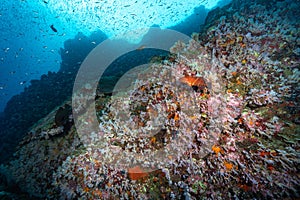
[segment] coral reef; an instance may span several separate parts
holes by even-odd
[[[0,116],[0,138],[1,142],[0,149],[0,163],[8,162],[12,155],[17,145],[24,136],[36,122],[44,117],[54,109],[62,104],[66,100],[71,98],[73,85],[76,75],[81,63],[89,52],[95,47],[96,43],[99,43],[106,38],[104,34],[100,32],[96,32],[89,37],[87,37],[80,33],[73,39],[67,40],[64,44],[64,48],[61,48],[61,52],[62,63],[58,72],[49,72],[46,74],[41,76],[40,80],[32,80],[30,86],[26,87],[22,93],[11,98],[6,107],[4,112],[4,116]]]
[[[189,198],[193,199],[202,198],[224,199],[235,198],[271,198],[278,199],[298,196],[299,175],[298,173],[299,155],[296,151],[299,147],[299,125],[297,111],[298,107],[297,100],[299,92],[299,58],[294,52],[299,45],[296,22],[289,19],[291,13],[297,14],[298,4],[288,4],[288,2],[279,2],[267,10],[267,5],[255,3],[242,4],[239,10],[230,10],[230,6],[223,13],[207,30],[204,36],[200,35],[198,41],[192,41],[187,45],[178,42],[170,51],[177,56],[174,62],[166,61],[158,66],[153,66],[151,76],[139,80],[129,99],[119,97],[111,100],[107,109],[108,113],[100,118],[100,134],[105,134],[107,140],[101,141],[103,146],[92,146],[82,155],[93,161],[88,164],[85,158],[72,157],[78,161],[77,166],[89,166],[99,162],[99,157],[103,163],[112,163],[115,153],[120,154],[119,161],[125,158],[137,163],[132,166],[109,168],[105,181],[97,182],[98,178],[92,172],[84,170],[82,179],[69,165],[74,162],[68,161],[57,171],[55,184],[69,186],[69,192],[75,190],[70,187],[71,182],[66,180],[74,180],[87,188],[78,187],[71,197],[112,198],[161,198],[172,199]],[[200,78],[191,80],[191,77],[201,77],[206,81],[208,93],[199,92],[182,87],[166,78],[167,69],[172,69],[179,81],[192,85],[197,82],[201,83]],[[154,153],[162,147],[168,148],[167,144],[171,144],[171,149],[176,148],[177,154],[170,155],[166,166],[150,156],[137,157],[138,153],[146,154],[148,148]],[[149,123],[152,116],[162,122],[162,131],[153,136],[146,136],[148,132],[155,128]],[[194,140],[186,140],[188,148],[183,148],[173,144],[174,131],[178,137],[186,136]],[[184,103],[191,106],[190,98],[199,105],[189,117],[183,108]],[[146,171],[144,169],[152,165],[159,167],[162,172],[145,176]],[[128,121],[120,119],[120,108],[132,110]],[[140,179],[132,175],[132,169],[136,169],[137,174],[143,174]],[[217,135],[218,140],[205,139],[213,133]],[[97,134],[90,137],[93,144],[97,144]],[[211,148],[203,158],[205,146]],[[95,189],[100,196],[92,196]],[[61,195],[67,194],[65,190],[61,190]],[[95,180],[93,185],[86,180]],[[215,141],[208,146],[207,141]],[[95,150],[102,149],[105,154]],[[72,173],[65,176],[62,172]],[[157,115],[157,110],[164,111]],[[285,52],[284,56],[277,54]],[[188,91],[188,96],[182,91]]]
[[[66,158],[68,156],[80,145],[73,123],[71,113],[68,114],[68,120],[64,119],[58,124],[62,126],[57,126],[57,120],[56,116],[61,112],[61,107],[53,111],[38,124],[34,126],[28,134],[23,139],[20,143],[17,150],[14,154],[14,160],[10,162],[8,166],[6,167],[10,177],[22,191],[26,191],[31,195],[42,198],[47,192],[52,183],[49,177]]]
[[[131,85],[128,91],[112,96],[98,93],[95,104],[98,112],[99,132],[86,132],[85,137],[78,138],[67,106],[63,104],[37,125],[29,135],[24,139],[15,155],[15,159],[5,166],[13,175],[20,188],[34,196],[53,199],[272,199],[299,198],[299,129],[299,101],[300,87],[299,56],[300,40],[298,19],[300,3],[291,0],[279,1],[244,1],[234,0],[231,4],[210,14],[202,33],[193,35],[194,39],[187,44],[178,41],[170,50],[172,54],[161,61],[157,60],[147,69],[141,73],[137,80]],[[77,107],[80,123],[91,123],[88,113],[90,108]],[[84,101],[91,101],[78,92],[74,104],[79,105]],[[89,84],[82,90],[90,90]]]

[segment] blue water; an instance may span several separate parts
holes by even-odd
[[[35,79],[39,79],[42,74],[46,74],[50,71],[55,72],[59,70],[61,61],[60,48],[63,48],[65,40],[74,38],[79,31],[87,36],[96,31],[102,31],[108,38],[131,29],[146,28],[156,25],[162,28],[171,28],[180,31],[189,35],[195,31],[199,31],[199,25],[202,24],[208,11],[217,5],[222,5],[229,2],[229,0],[200,1],[190,0],[184,2],[176,0],[155,1],[151,2],[144,1],[126,1],[127,3],[120,1],[113,0],[103,1],[90,1],[86,3],[88,1],[63,1],[59,0],[47,1],[33,1],[20,0],[16,1],[4,0],[0,9],[1,30],[0,67],[0,113],[4,109],[7,102],[12,96],[23,91],[25,87],[30,85],[30,80]],[[146,32],[129,37],[123,36],[132,42],[138,42]]]

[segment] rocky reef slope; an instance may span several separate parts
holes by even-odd
[[[300,129],[299,110],[300,53],[299,16],[300,3],[296,1],[267,1],[257,0],[248,2],[235,0],[224,8],[210,12],[202,33],[195,34],[189,44],[177,43],[171,48],[171,56],[150,66],[151,75],[138,79],[128,93],[111,97],[103,94],[97,94],[96,105],[99,128],[98,133],[87,130],[84,138],[78,136],[74,125],[70,102],[66,102],[33,127],[21,143],[13,160],[1,168],[6,172],[7,188],[13,184],[29,194],[39,198],[62,199],[129,199],[133,198],[148,199],[272,199],[299,198],[299,133]],[[94,123],[88,114],[89,108],[77,111],[82,124]],[[153,135],[146,134],[154,130],[153,117],[163,128]],[[165,160],[157,159],[156,153],[164,149],[168,152]],[[75,105],[88,100],[77,94]],[[128,120],[122,120],[123,115],[119,112],[124,109],[128,111]],[[116,161],[128,161],[116,166]],[[170,72],[175,79],[168,79]],[[182,139],[178,144],[177,138]]]

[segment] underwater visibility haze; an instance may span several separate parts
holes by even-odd
[[[130,30],[143,29],[143,32],[138,33],[134,36],[123,36],[128,40],[134,42],[138,42],[151,26],[156,25],[162,28],[169,28],[178,25],[189,17],[194,18],[188,20],[186,24],[182,24],[181,28],[185,29],[188,33],[195,31],[199,31],[199,25],[204,22],[205,17],[207,13],[212,7],[216,6],[219,1],[200,1],[190,0],[183,3],[179,1],[157,1],[153,2],[141,1],[118,1],[114,0],[102,1],[83,1],[79,0],[73,1],[65,1],[57,0],[45,1],[41,0],[35,1],[26,1],[24,0],[12,1],[4,0],[0,12],[1,22],[1,60],[0,89],[1,93],[0,104],[0,111],[3,111],[7,102],[12,96],[21,92],[25,87],[30,85],[30,80],[35,79],[39,79],[42,74],[46,74],[50,71],[55,72],[59,70],[61,59],[60,52],[64,45],[64,41],[74,38],[79,32],[88,37],[94,32],[100,31],[107,37],[112,37]],[[99,42],[92,41],[95,47]],[[225,0],[222,4],[230,2]]]
[[[75,0],[71,1],[53,0],[4,0],[0,9],[1,28],[0,75],[0,199],[295,199],[300,198],[299,150],[300,134],[300,22],[300,0],[155,0],[151,1],[133,0]]]

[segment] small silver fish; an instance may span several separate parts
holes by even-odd
[[[22,81],[18,84],[23,85],[28,81]]]

